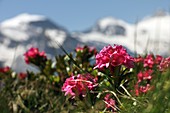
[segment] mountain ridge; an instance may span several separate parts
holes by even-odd
[[[77,43],[82,43],[77,40],[71,37],[70,33],[69,32],[58,25],[54,23],[48,19],[40,15],[25,14],[21,14],[16,17],[13,18],[5,21],[6,22],[0,24],[0,40],[1,38],[0,48],[1,54],[0,59],[1,65],[5,65],[12,66],[13,69],[19,71],[26,71],[26,70],[31,68],[30,66],[26,65],[24,61],[23,54],[31,47],[36,47],[40,49],[40,51],[45,50],[49,58],[51,58],[55,56],[53,55],[60,54],[64,54],[57,44],[61,44],[65,49],[66,47],[68,52],[69,52],[73,51],[76,46]],[[75,43],[70,44],[70,40],[71,40]],[[17,22],[13,24],[10,24],[14,22]]]
[[[0,23],[0,49],[1,53],[0,60],[1,65],[11,65],[15,69],[19,68],[17,67],[26,68],[16,71],[26,71],[27,67],[24,62],[23,53],[29,48],[33,46],[37,47],[41,50],[45,50],[50,57],[54,56],[54,54],[64,54],[57,44],[58,43],[60,44],[69,52],[73,51],[75,47],[79,44],[80,45],[84,45],[95,46],[99,50],[104,46],[111,44],[111,45],[116,44],[122,45],[127,48],[127,49],[132,55],[135,50],[140,54],[148,53],[152,52],[158,54],[164,55],[164,56],[169,54],[170,32],[169,34],[170,24],[170,15],[155,16],[143,19],[136,24],[130,24],[120,19],[115,18],[111,17],[103,18],[97,21],[91,28],[88,32],[70,32],[62,26],[59,25],[53,22],[45,16],[32,14],[22,14],[12,18]],[[17,63],[20,61],[20,64]]]

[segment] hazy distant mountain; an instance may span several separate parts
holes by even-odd
[[[2,63],[5,65],[11,66],[19,71],[22,71],[29,67],[27,66],[26,66],[24,61],[23,59],[23,55],[27,49],[28,50],[31,47],[37,47],[41,50],[42,50],[46,51],[49,57],[51,57],[57,54],[63,54],[63,53],[60,49],[57,43],[59,43],[64,46],[67,50],[68,52],[73,51],[79,42],[71,37],[67,30],[66,30],[62,27],[55,24],[44,16],[36,15],[25,14],[21,14],[11,19],[5,21],[0,24],[0,53],[1,51],[0,59],[1,65]]]
[[[0,24],[0,65],[6,65],[11,66],[18,71],[24,71],[25,69],[30,67],[26,66],[23,59],[23,54],[28,48],[32,47],[37,47],[41,50],[46,51],[49,57],[51,57],[57,54],[63,54],[62,50],[58,47],[57,43],[59,43],[69,52],[73,51],[75,47],[79,44],[84,44],[94,46],[99,50],[105,46],[109,44],[113,45],[116,44],[120,44],[127,48],[132,55],[136,49],[139,54],[142,54],[148,52],[152,52],[156,54],[169,55],[170,49],[170,16],[166,14],[160,13],[159,14],[145,18],[140,21],[136,25],[128,23],[122,20],[111,17],[107,17],[99,20],[89,29],[83,32],[79,32],[69,33],[65,28],[54,23],[46,17],[38,15],[26,14],[22,14],[15,17],[11,19],[5,21]]]
[[[124,46],[134,53],[136,49],[138,53],[142,54],[147,52],[151,53],[152,52],[156,54],[167,55],[169,54],[170,46],[170,16],[165,13],[159,13],[159,14],[145,18],[140,21],[136,24],[129,24],[123,21],[124,20],[116,19],[111,17],[107,17],[100,20],[89,30],[85,32],[73,33],[74,38],[75,37],[79,37],[77,39],[80,41],[85,43],[94,42],[109,44],[113,45],[114,44],[120,44]]]
[[[147,50],[154,53],[165,55],[170,55],[170,16],[168,15],[158,15],[156,16],[152,16],[148,18],[144,19],[138,23],[137,28],[138,42],[142,43],[142,44],[145,48],[147,45]]]
[[[108,18],[104,18],[100,20],[98,20],[96,24],[90,29],[85,32],[85,33],[89,33],[96,32],[109,36],[118,35],[125,36],[128,31],[127,31],[130,26],[131,25],[119,19],[116,19],[112,17],[106,17]]]

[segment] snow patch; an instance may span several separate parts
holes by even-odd
[[[30,14],[24,13],[25,14],[21,14],[15,17],[16,18],[9,19],[5,21],[0,24],[2,27],[16,27],[24,25],[30,23],[30,22],[43,21],[47,19],[45,16],[37,15]]]

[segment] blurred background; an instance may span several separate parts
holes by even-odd
[[[99,50],[105,46],[109,44],[113,45],[118,44],[122,45],[127,48],[128,52],[133,55],[136,53],[141,54],[149,53],[160,54],[164,56],[168,56],[170,51],[170,2],[167,0],[148,0],[144,0],[140,1],[130,0],[127,1],[123,0],[110,0],[104,1],[90,0],[82,1],[78,0],[70,1],[62,0],[64,1],[54,0],[47,1],[37,0],[0,0],[0,61],[0,66],[11,66],[14,70],[19,71],[25,71],[26,69],[31,67],[26,66],[23,57],[24,52],[31,47],[37,47],[41,50],[45,50],[49,57],[53,57],[58,54],[64,54],[60,47],[62,45],[67,52],[75,51],[73,49],[79,45],[87,45],[96,47]]]

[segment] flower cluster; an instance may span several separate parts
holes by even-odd
[[[153,54],[150,54],[144,57],[138,56],[140,57],[135,58],[135,62],[137,65],[135,66],[137,66],[141,65],[141,67],[139,68],[143,70],[143,73],[140,69],[139,72],[140,71],[137,75],[137,82],[135,86],[135,90],[137,96],[138,95],[141,93],[145,93],[149,90],[150,90],[152,86],[150,85],[151,79],[154,77],[150,76],[156,71],[160,71],[160,72],[165,70],[166,69],[170,66],[170,59],[166,58],[161,57],[163,56],[158,55],[154,56]]]
[[[25,61],[28,65],[29,64],[31,59],[38,58],[45,58],[46,60],[46,56],[44,51],[40,52],[38,48],[32,48],[34,47],[30,48],[24,55],[25,57]]]
[[[96,64],[95,68],[102,69],[105,67],[108,68],[109,66],[113,66],[113,67],[117,66],[124,65],[129,68],[133,68],[134,66],[134,58],[129,55],[126,50],[127,49],[122,48],[124,47],[120,45],[116,45],[113,47],[110,45],[106,46],[96,55]]]
[[[158,55],[156,55],[155,62],[155,64],[160,65],[160,64],[164,58],[162,56]]]
[[[156,58],[154,58],[153,54],[149,54],[149,56],[148,54],[144,60],[144,67],[154,68],[152,67],[155,65],[159,65],[163,59],[163,57],[159,55],[156,55]]]
[[[107,109],[111,109],[111,111],[115,111],[116,109],[115,105],[116,107],[116,101],[112,99],[110,94],[106,94],[105,98],[104,96],[104,101],[106,105],[106,106]]]
[[[153,70],[146,70],[148,71],[140,72],[137,74],[137,82],[135,86],[135,92],[137,96],[141,93],[145,93],[149,90],[151,89],[150,82],[152,78],[152,76],[151,76],[153,72]]]
[[[169,66],[170,68],[170,57],[166,58],[165,58],[161,61],[159,66],[158,67],[160,71],[165,71]]]
[[[152,78],[151,74],[153,73],[153,70],[148,70],[144,72],[139,72],[137,76],[138,78],[138,83],[139,83],[143,80],[151,80]]]
[[[144,58],[140,56],[136,58],[135,57],[135,61],[134,59],[135,63],[143,63],[143,67],[146,68],[152,69],[154,66],[154,65],[159,66],[160,64],[164,59],[162,56],[158,55],[157,54],[155,58],[153,54],[150,54],[148,55]]]
[[[63,83],[62,91],[65,92],[65,95],[71,95],[73,99],[74,98],[77,96],[81,96],[85,97],[88,90],[90,90],[88,91],[95,89],[93,88],[97,86],[96,81],[97,83],[96,79],[94,79],[91,75],[87,74],[79,74],[76,76],[72,75],[71,77],[67,78],[64,84]]]
[[[153,67],[154,63],[154,59],[152,54],[150,54],[147,56],[146,57],[144,60],[144,67],[154,68]]]

